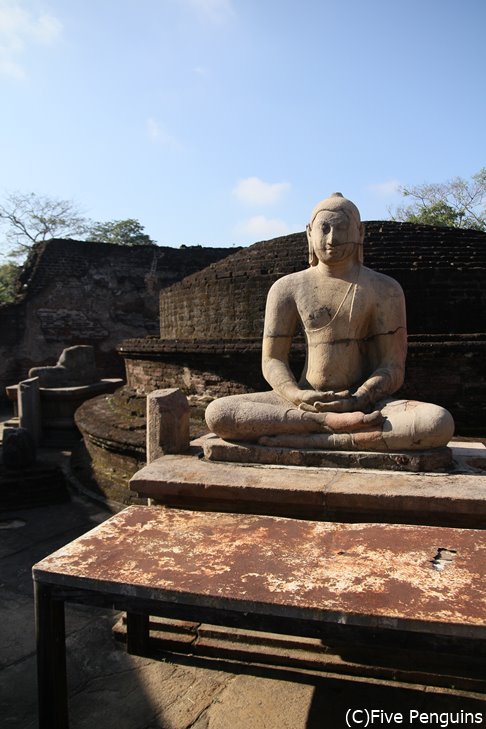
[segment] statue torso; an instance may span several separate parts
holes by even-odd
[[[306,339],[307,349],[306,364],[299,383],[301,387],[323,390],[333,390],[337,391],[350,388],[354,385],[363,381],[372,370],[372,344],[368,339],[373,333],[373,314],[375,307],[375,295],[364,268],[356,280],[346,281],[338,279],[322,279],[310,268],[308,274],[294,292],[298,315],[302,323]]]

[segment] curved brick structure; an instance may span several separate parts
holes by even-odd
[[[408,329],[410,334],[474,333],[486,331],[486,290],[483,284],[486,267],[486,233],[474,231],[392,222],[372,221],[365,223],[364,261],[368,267],[387,274],[398,280],[404,289],[407,303]],[[307,246],[305,233],[298,233],[251,246],[165,289],[160,296],[160,339],[191,341],[260,338],[262,330],[266,295],[271,284],[279,277],[307,267]]]
[[[245,248],[161,291],[160,298],[160,336],[124,340],[118,350],[126,363],[127,385],[117,398],[92,406],[84,404],[77,417],[96,469],[98,460],[106,477],[111,451],[119,462],[125,448],[127,459],[137,456],[128,466],[109,478],[120,483],[143,463],[142,422],[146,394],[156,388],[180,386],[199,407],[199,415],[203,414],[204,406],[212,397],[266,388],[260,370],[261,340],[266,296],[273,280],[307,266],[307,246],[304,232],[263,242]],[[486,288],[484,284],[486,269],[486,233],[405,223],[372,221],[366,223],[365,264],[398,280],[404,289],[407,302],[409,349],[404,395],[443,405],[453,412],[460,435],[484,435],[486,428]],[[304,340],[296,336],[293,348],[293,362],[296,372],[303,366]],[[133,413],[136,432],[130,428],[129,412]],[[113,434],[112,442],[105,436],[108,430]],[[194,435],[198,426],[194,420]]]

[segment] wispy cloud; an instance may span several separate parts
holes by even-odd
[[[254,205],[269,205],[277,203],[290,188],[290,183],[285,182],[275,183],[267,183],[257,177],[251,177],[239,180],[233,191],[238,200],[244,203]]]
[[[390,180],[380,183],[375,183],[367,185],[367,190],[375,194],[380,197],[389,197],[395,195],[398,191],[401,184],[398,180]]]
[[[285,221],[277,218],[268,218],[263,215],[256,215],[238,224],[235,229],[235,232],[241,240],[261,240],[286,235],[296,230]]]
[[[25,9],[21,0],[0,0],[0,74],[16,80],[24,79],[27,74],[22,61],[23,54],[31,44],[50,46],[60,38],[62,31],[62,23],[56,16],[45,13],[41,13],[37,15]]]
[[[213,24],[220,25],[224,24],[231,20],[236,15],[232,0],[183,0],[187,5],[198,13],[202,17]]]
[[[167,147],[174,150],[180,150],[184,147],[179,140],[173,135],[162,125],[152,117],[148,117],[146,124],[146,130],[148,138],[152,143]]]

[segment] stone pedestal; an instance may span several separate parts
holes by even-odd
[[[74,414],[79,406],[86,401],[104,393],[111,393],[123,384],[123,380],[118,378],[103,379],[88,385],[67,387],[45,388],[40,389],[42,417],[42,424],[44,428],[61,430],[75,428]]]
[[[246,464],[210,461],[202,458],[204,438],[192,442],[191,455],[165,455],[140,470],[130,480],[130,489],[140,497],[149,498],[156,504],[195,509],[277,515],[318,520],[325,520],[430,524],[476,528],[482,528],[486,522],[486,447],[481,443],[450,442],[454,466],[449,473],[418,473],[354,469]]]
[[[304,449],[264,446],[248,442],[229,442],[211,434],[200,440],[206,459],[213,461],[260,464],[264,465],[370,469],[418,472],[445,472],[451,469],[453,465],[451,448],[394,452],[351,451]]]
[[[103,379],[88,385],[65,387],[39,387],[39,401],[40,423],[41,429],[51,429],[62,430],[76,428],[74,413],[80,405],[86,401],[104,393],[112,393],[123,385],[123,380],[119,378]],[[20,396],[19,391],[24,382],[6,388],[7,394],[10,400],[15,404]],[[14,417],[8,421],[9,426],[19,425],[19,420],[22,416],[20,407],[14,405]]]

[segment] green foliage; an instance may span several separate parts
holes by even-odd
[[[452,208],[451,206],[444,202],[438,202],[430,205],[415,213],[409,207],[407,215],[407,222],[438,226],[455,227],[461,227],[459,213]]]
[[[12,258],[18,258],[25,255],[34,243],[55,237],[67,237],[83,235],[87,228],[87,221],[79,212],[75,204],[70,201],[55,199],[33,193],[10,192],[6,196],[4,202],[0,204],[0,222],[6,226],[5,238],[12,247],[8,254]]]
[[[140,245],[155,245],[155,241],[150,238],[144,231],[144,228],[137,219],[120,220],[94,223],[88,230],[87,235],[88,240],[93,241],[129,246]]]
[[[15,294],[16,282],[20,267],[12,263],[0,264],[0,304],[9,303],[15,300]]]
[[[413,202],[410,206],[398,208],[392,215],[392,219],[401,221],[441,226],[475,229],[486,231],[486,167],[484,167],[468,181],[458,177],[444,183],[427,184],[411,187],[401,187],[400,190],[404,197],[412,198]]]
[[[9,249],[7,253],[9,258],[18,259],[26,255],[34,243],[53,238],[67,238],[72,237],[122,245],[156,245],[154,241],[144,232],[144,228],[138,220],[131,219],[102,222],[93,222],[82,216],[74,202],[56,199],[32,193],[9,192],[0,204],[0,224],[5,227],[4,236]]]

